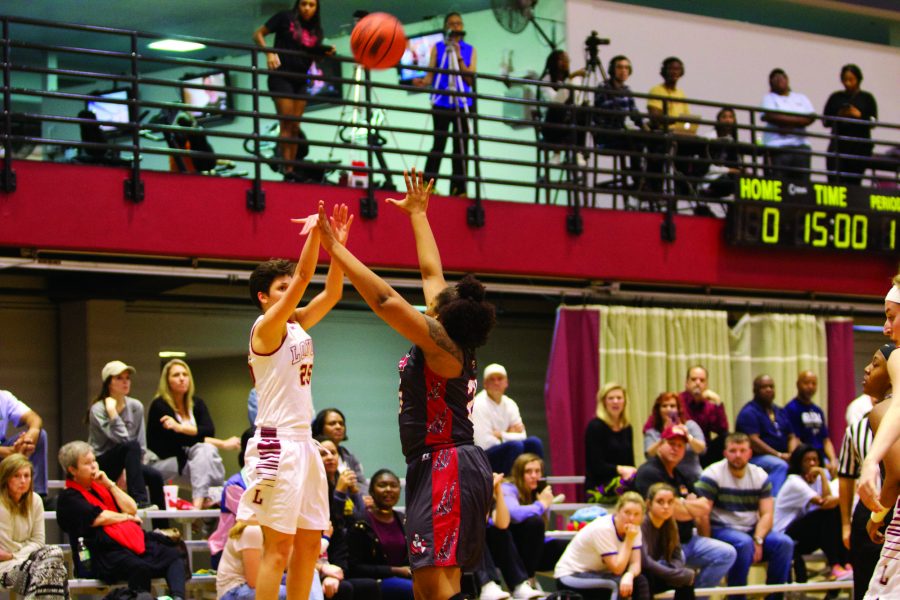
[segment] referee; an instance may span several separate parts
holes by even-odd
[[[881,546],[871,541],[865,527],[871,513],[862,502],[857,502],[854,510],[853,505],[856,495],[856,481],[859,477],[861,465],[869,450],[873,437],[867,414],[846,428],[839,459],[838,477],[843,543],[850,551],[850,561],[853,568],[854,590],[854,600],[861,600],[865,595],[871,578],[880,556]],[[886,344],[877,351],[865,369],[863,391],[871,397],[874,405],[891,398],[890,378],[887,370],[887,358],[896,347],[892,344]]]

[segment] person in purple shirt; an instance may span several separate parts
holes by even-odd
[[[708,388],[708,371],[703,365],[694,365],[688,369],[684,391],[680,395],[680,399],[689,420],[693,420],[702,430],[707,446],[707,452],[700,456],[700,463],[703,468],[721,459],[724,448],[724,439],[729,431],[729,425],[724,407],[718,394]]]
[[[817,376],[811,370],[804,370],[799,373],[797,381],[797,396],[786,405],[784,410],[788,415],[795,433],[801,443],[808,444],[814,447],[819,454],[819,460],[826,466],[832,479],[836,478],[838,461],[834,447],[830,439],[825,414],[812,400],[817,391]]]
[[[754,397],[739,412],[736,422],[736,431],[749,435],[753,455],[750,462],[764,469],[768,475],[772,485],[772,495],[776,497],[787,476],[788,460],[792,451],[799,443],[787,414],[785,410],[775,405],[775,382],[769,375],[759,375],[754,379],[753,386]]]

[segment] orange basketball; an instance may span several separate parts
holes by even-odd
[[[398,19],[387,13],[380,12],[370,14],[362,18],[353,29],[350,40],[351,48],[355,60],[360,64],[370,69],[384,69],[396,66],[404,53],[407,45],[407,40],[401,24]]]

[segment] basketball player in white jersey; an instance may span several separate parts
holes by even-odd
[[[296,267],[286,260],[270,260],[259,265],[250,277],[251,296],[263,312],[251,329],[248,359],[259,401],[255,435],[248,444],[245,461],[250,471],[250,482],[240,502],[237,519],[243,521],[254,519],[262,526],[264,536],[262,556],[257,577],[256,596],[261,600],[277,600],[282,575],[287,567],[287,596],[289,600],[304,600],[308,598],[320,546],[321,532],[328,527],[329,509],[325,471],[310,429],[313,408],[310,388],[314,356],[312,340],[306,331],[317,323],[336,305],[342,294],[343,272],[332,260],[324,290],[302,307],[298,306],[315,270],[320,248],[319,230],[314,227],[317,216],[293,221],[306,224],[303,232],[308,234]],[[352,221],[345,204],[335,208],[330,222],[340,233],[337,239],[345,244]]]

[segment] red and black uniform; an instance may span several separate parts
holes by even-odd
[[[430,371],[420,348],[414,346],[400,362],[400,402],[399,425],[402,449],[407,462],[406,493],[406,540],[412,569],[431,566],[442,567],[469,567],[478,563],[484,545],[486,519],[492,498],[492,474],[490,465],[483,450],[474,445],[470,412],[477,384],[477,368],[474,353],[465,352],[463,374],[455,378],[444,378]]]

